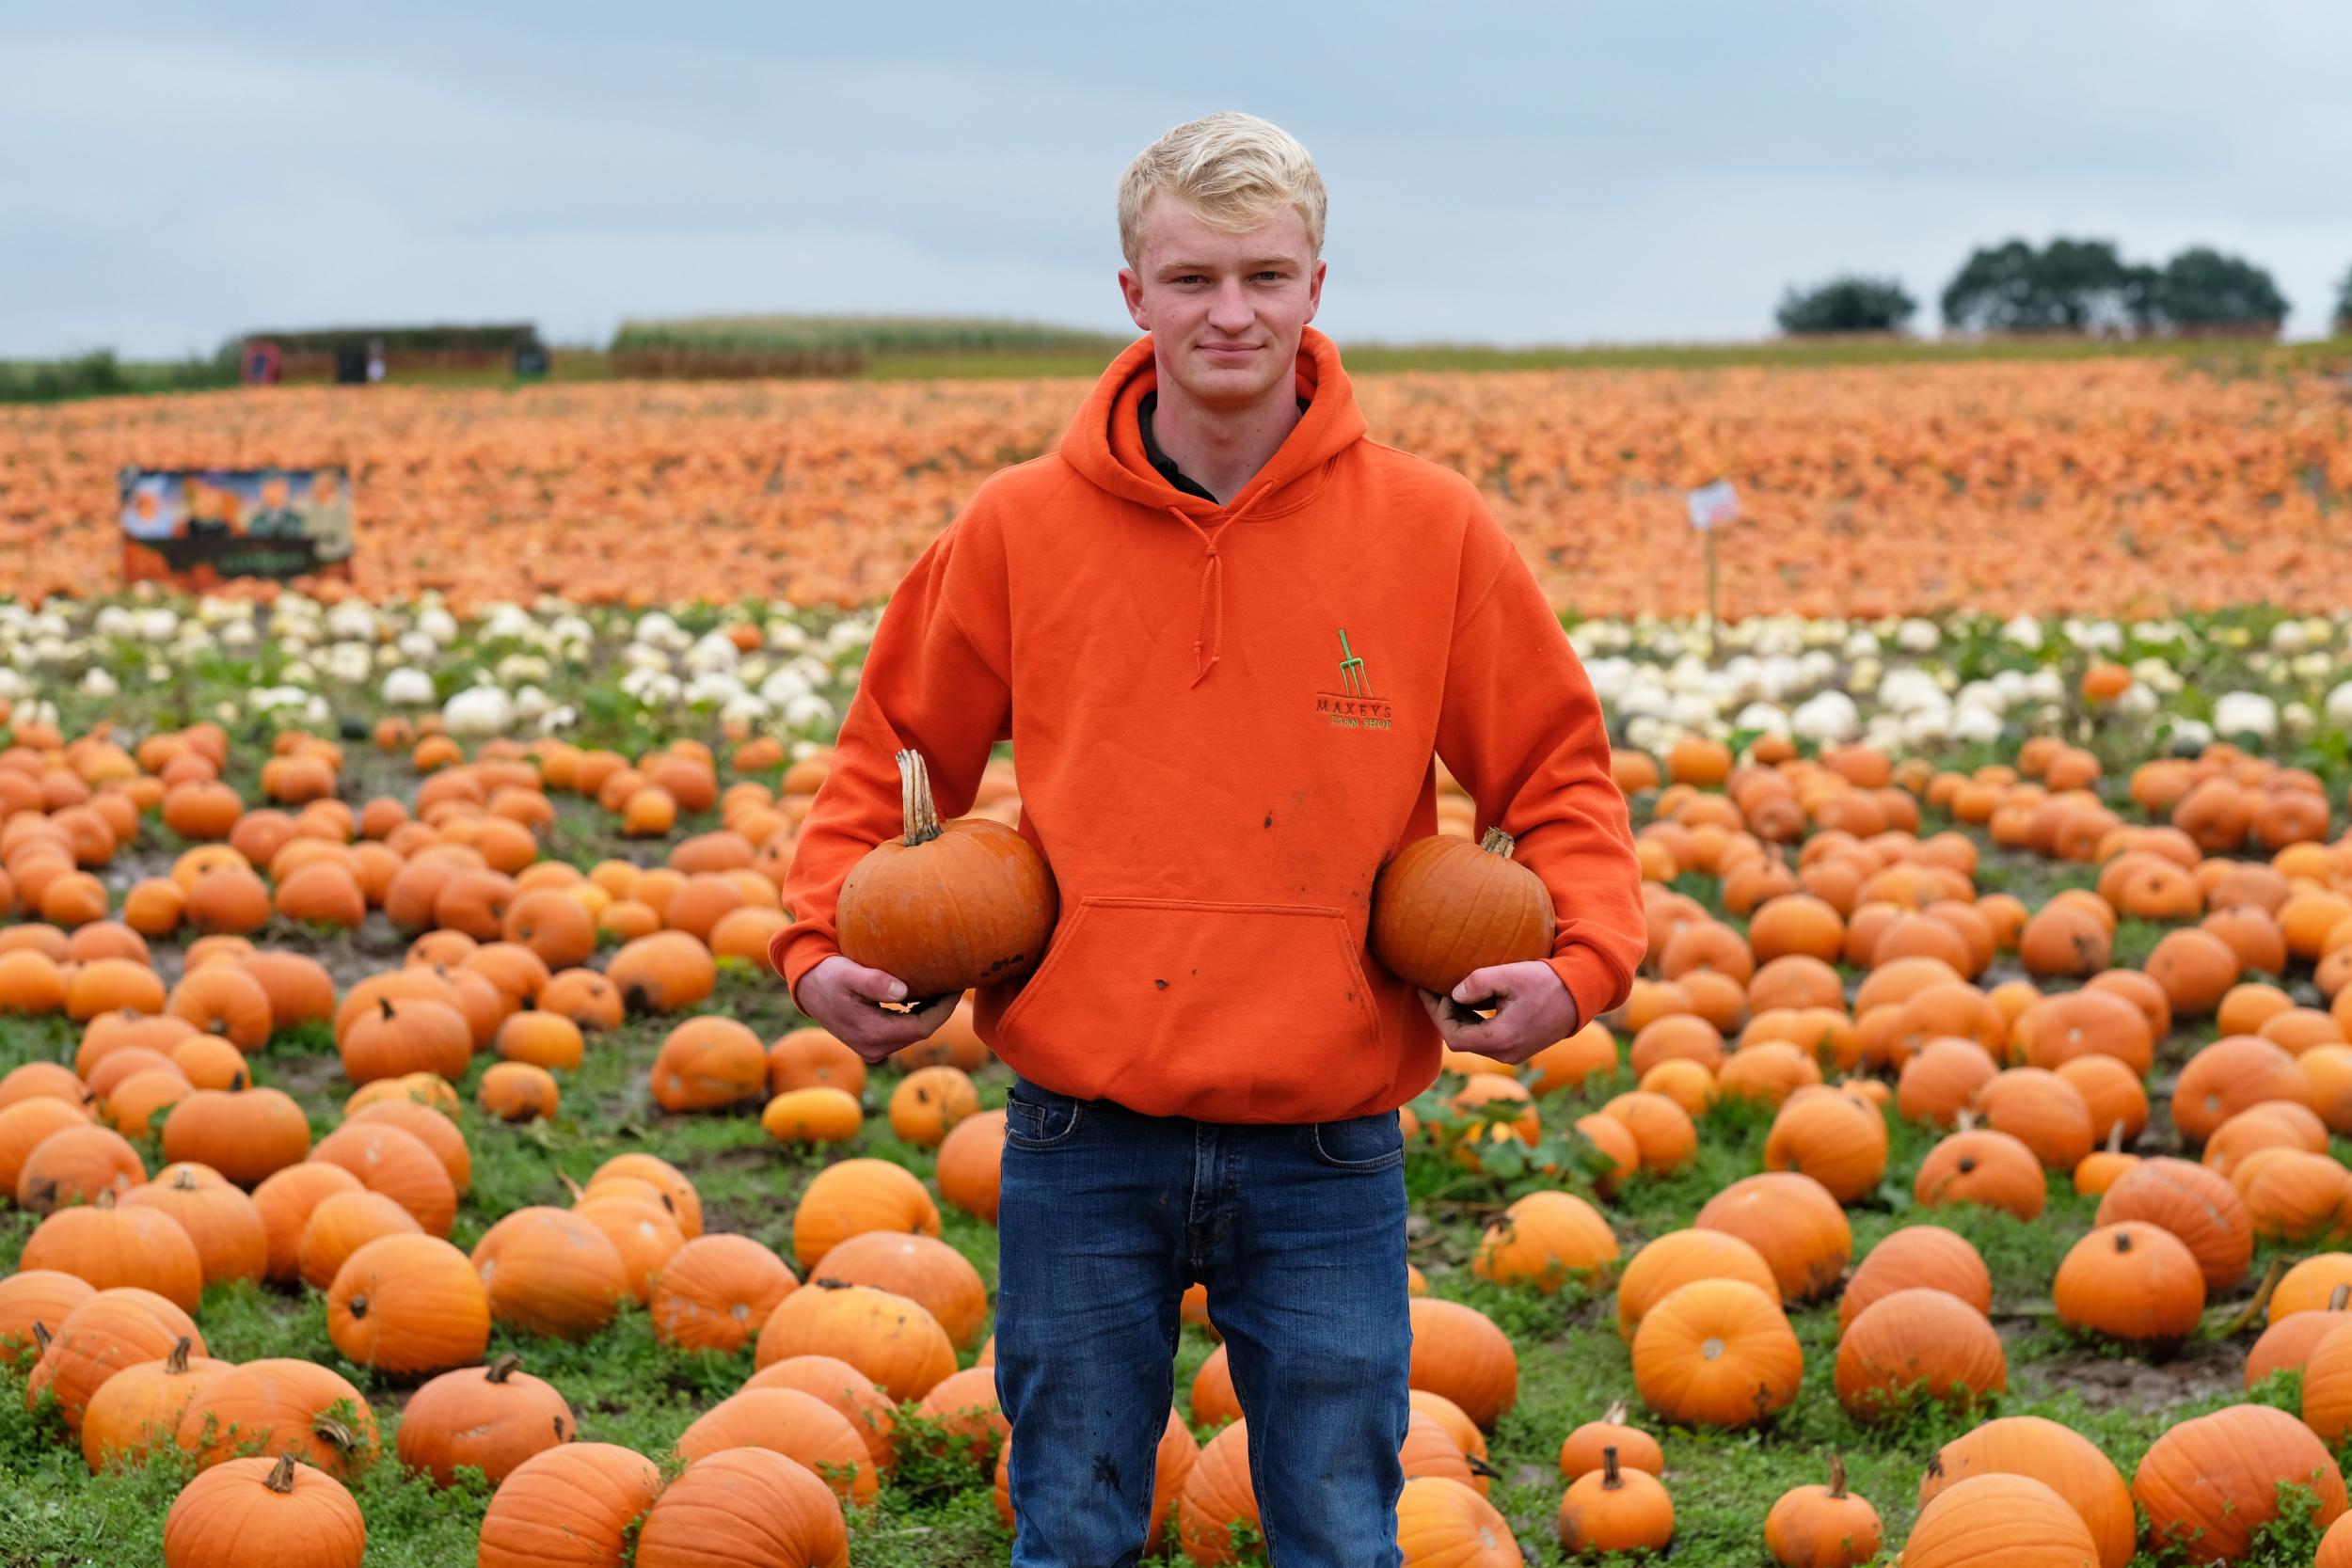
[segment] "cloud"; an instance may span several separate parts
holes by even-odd
[[[1334,192],[1325,325],[1344,338],[1580,341],[1760,336],[1783,287],[1849,268],[1899,276],[1929,303],[1974,244],[2062,232],[2112,236],[2135,259],[2210,242],[2268,264],[2297,308],[2292,330],[2317,331],[2352,254],[2352,212],[2334,197],[2352,150],[2333,68],[2352,43],[2352,11],[2272,0],[1909,8],[1831,0],[1798,8],[1464,6],[1101,8],[641,8],[582,3],[487,14],[421,3],[372,16],[251,5],[199,18],[159,3],[15,17],[6,24],[10,288],[0,298],[0,354],[111,344],[138,355],[205,349],[246,326],[373,320],[533,318],[558,341],[600,341],[622,317],[710,310],[849,309],[997,313],[1120,328],[1111,189],[1127,156],[1171,122],[1212,107],[1247,106],[1293,127],[1315,150]]]

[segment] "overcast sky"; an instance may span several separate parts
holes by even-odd
[[[1128,158],[1168,125],[1215,108],[1245,107],[1291,128],[1317,157],[1332,194],[1323,326],[1343,339],[1570,343],[1763,336],[1784,286],[1847,269],[1899,276],[1934,326],[1933,298],[1975,243],[2060,232],[2114,238],[2134,261],[2208,242],[2265,263],[2293,302],[2292,336],[2318,334],[2352,257],[2352,10],[2340,0],[2010,0],[1929,7],[1892,0],[1518,5],[1093,0],[1085,4],[657,4],[280,6],[113,2],[0,10],[0,357],[111,345],[135,356],[208,350],[246,327],[440,320],[534,320],[553,341],[602,341],[623,317],[726,311],[832,310],[981,313],[1122,329],[1113,188]]]

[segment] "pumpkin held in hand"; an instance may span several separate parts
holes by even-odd
[[[906,984],[908,1005],[1026,975],[1041,958],[1057,914],[1057,894],[1049,869],[1032,846],[1009,826],[983,818],[960,818],[942,825],[933,802],[926,765],[918,752],[898,752],[904,804],[904,836],[879,844],[852,867],[840,890],[835,919],[840,948],[853,961],[887,973]]]
[[[1549,892],[1535,873],[1511,860],[1515,838],[1499,828],[1489,828],[1480,845],[1441,833],[1407,845],[1381,870],[1374,891],[1371,936],[1374,953],[1387,969],[1418,987],[1445,997],[1475,969],[1551,957],[1555,924]]]

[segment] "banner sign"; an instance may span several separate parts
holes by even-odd
[[[199,592],[233,578],[287,579],[310,575],[350,578],[353,548],[351,484],[344,469],[144,469],[130,466],[119,472],[125,579],[161,580]]]
[[[1687,502],[1692,527],[1699,531],[1710,531],[1737,520],[1740,515],[1740,504],[1736,490],[1729,482],[1718,481],[1687,493]]]

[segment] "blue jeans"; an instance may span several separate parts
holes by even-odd
[[[1394,1568],[1410,1348],[1402,1132],[1394,1113],[1308,1125],[1228,1125],[1142,1116],[1106,1101],[1073,1100],[1018,1080],[1008,1102],[1001,1189],[995,1374],[1002,1410],[1011,1423],[1010,1499],[1017,1522],[1014,1568],[1128,1568],[1142,1553],[1152,1515],[1156,1448],[1171,1405],[1182,1291],[1202,1281],[1248,1426],[1251,1478],[1273,1568]]]

